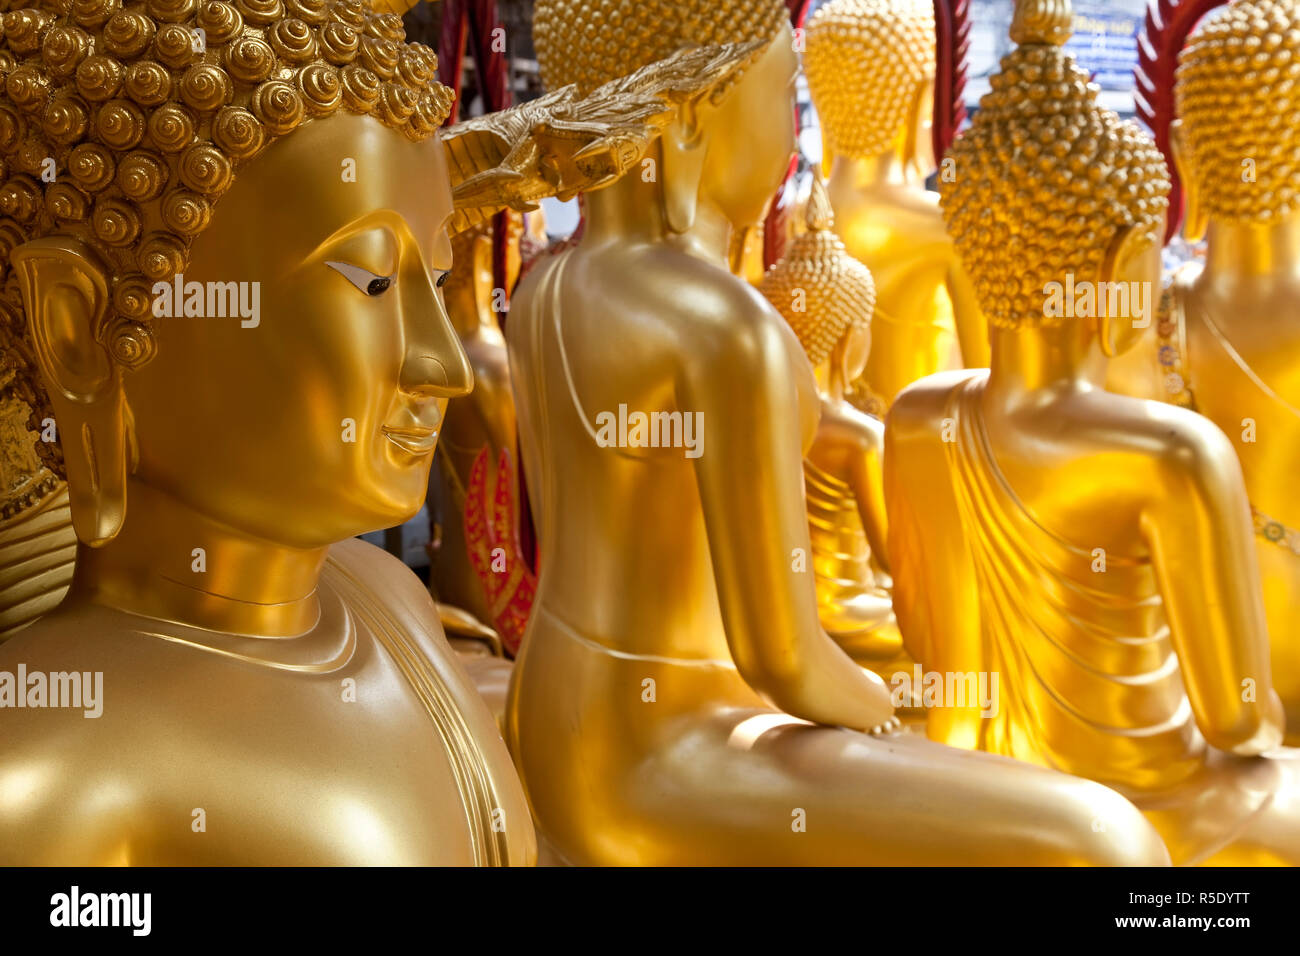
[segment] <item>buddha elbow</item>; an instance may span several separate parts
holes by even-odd
[[[1283,744],[1284,727],[1281,721],[1255,716],[1251,718],[1245,716],[1232,728],[1219,728],[1205,732],[1206,741],[1217,749],[1242,757],[1254,757],[1275,749]]]

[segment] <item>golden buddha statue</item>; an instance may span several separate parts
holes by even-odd
[[[357,0],[153,0],[124,9],[114,0],[61,0],[3,14],[0,113],[0,346],[15,362],[36,421],[57,420],[59,441],[35,444],[50,472],[66,479],[78,547],[73,584],[61,605],[0,645],[0,862],[32,864],[531,863],[536,847],[528,806],[492,717],[444,639],[428,590],[398,561],[350,536],[403,522],[420,508],[446,403],[471,389],[474,375],[437,288],[450,266],[449,236],[506,205],[523,210],[539,197],[597,186],[620,175],[672,108],[673,91],[627,80],[581,104],[573,90],[439,131],[451,103],[430,49],[405,42],[400,19]]]
[[[832,0],[816,11],[807,28],[805,62],[810,92],[823,129],[824,159],[837,230],[851,255],[869,267],[878,288],[871,351],[865,372],[855,384],[854,403],[881,418],[899,390],[919,378],[939,370],[987,365],[989,354],[984,320],[941,221],[936,195],[925,190],[924,181],[936,169],[930,137],[935,69],[934,9],[930,0]]]
[[[944,215],[991,325],[992,370],[941,373],[910,386],[890,410],[886,433],[885,476],[896,614],[909,651],[932,672],[997,674],[1001,700],[995,714],[957,706],[928,711],[928,734],[935,740],[1013,757],[1104,782],[1134,800],[1159,830],[1175,863],[1300,863],[1300,763],[1289,750],[1261,758],[1282,741],[1282,711],[1270,678],[1266,629],[1245,490],[1232,445],[1212,422],[1183,409],[1103,391],[1106,360],[1134,345],[1157,283],[1169,183],[1164,162],[1148,135],[1097,104],[1097,86],[1061,47],[1069,34],[1069,6],[1057,0],[1021,0],[1012,23],[1013,52],[1004,57],[971,127],[950,150],[960,175],[941,186]]]
[[[493,282],[493,225],[486,221],[452,237],[453,268],[443,289],[445,305],[474,373],[475,391],[449,402],[436,452],[431,501],[437,516],[430,549],[430,585],[451,644],[467,658],[464,662],[495,715],[502,715],[511,666],[505,655],[515,655],[527,616],[526,588],[531,576],[517,547],[498,550],[490,536],[497,526],[494,504],[500,498],[505,502],[508,542],[518,542],[518,485],[510,459],[516,447],[515,415],[505,342],[497,320],[505,299]],[[508,217],[514,231],[507,249],[507,284],[512,287],[519,270],[518,235],[522,230],[522,217],[513,213]]]
[[[1242,467],[1251,508],[1270,640],[1273,678],[1287,714],[1287,743],[1300,743],[1300,622],[1295,611],[1300,588],[1300,505],[1293,492],[1300,459],[1300,175],[1295,161],[1300,145],[1300,96],[1292,88],[1300,71],[1300,5],[1294,0],[1240,0],[1195,30],[1182,54],[1175,87],[1178,118],[1167,132],[1186,203],[1185,238],[1208,241],[1204,264],[1189,264],[1178,271],[1164,294],[1145,349],[1135,350],[1135,360],[1107,380],[1111,388],[1145,397],[1160,398],[1200,412],[1216,423],[1231,440]],[[1158,80],[1174,83],[1174,58],[1183,43],[1175,37],[1164,63],[1154,65]],[[1157,128],[1172,117],[1152,116]]]
[[[716,71],[714,88],[680,102],[677,115],[627,176],[586,200],[586,232],[574,248],[538,262],[516,290],[506,331],[523,452],[541,545],[537,599],[510,687],[506,735],[544,840],[562,860],[577,864],[1162,863],[1168,859],[1155,833],[1128,802],[1099,784],[898,734],[889,691],[879,677],[857,666],[821,629],[813,575],[794,563],[811,550],[800,463],[816,431],[820,405],[812,368],[791,329],[752,287],[728,271],[732,229],[759,222],[795,145],[791,105],[798,60],[781,0],[652,0],[623,4],[578,0],[540,0],[535,9],[535,39],[544,80],[551,88],[573,81],[581,91],[694,43],[735,42],[754,52],[744,63]]]
[[[886,518],[882,481],[883,423],[853,407],[844,397],[848,388],[864,368],[870,348],[870,323],[876,295],[870,270],[847,254],[843,241],[832,231],[833,215],[822,178],[814,172],[812,192],[805,210],[806,230],[791,242],[783,259],[768,271],[758,289],[792,327],[817,376],[820,414],[816,435],[802,463],[820,622],[829,635],[860,665],[871,667],[887,679],[903,647],[894,619],[890,595],[872,568],[872,557],[885,566]]]

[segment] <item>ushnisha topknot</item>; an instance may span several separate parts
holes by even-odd
[[[804,61],[810,90],[831,153],[857,159],[873,158],[889,147],[914,104],[919,85],[933,83],[936,66],[934,9],[931,0],[833,0],[817,10],[807,29]]]
[[[192,241],[208,225],[214,205],[233,182],[237,169],[278,139],[306,123],[342,111],[371,115],[415,141],[430,138],[448,116],[454,94],[436,81],[437,59],[428,47],[406,43],[400,17],[374,13],[364,0],[157,0],[123,4],[122,0],[43,0],[36,6],[14,6],[0,17],[0,267],[4,272],[3,312],[12,332],[22,337],[21,299],[8,254],[25,241],[56,233],[80,238],[98,251],[111,266],[113,310],[98,336],[116,360],[129,368],[148,360],[153,348],[149,327],[152,286],[184,269]]]
[[[1069,35],[1070,9],[1062,0],[1020,0],[1011,33],[1020,45],[1005,57],[969,128],[947,152],[955,163],[953,180],[938,183],[944,217],[961,261],[974,284],[979,304],[992,325],[1009,329],[1062,324],[1070,318],[1045,315],[1044,286],[1069,274],[1090,282],[1098,276],[1110,244],[1121,230],[1133,226],[1159,244],[1171,185],[1163,158],[1149,135],[1097,103],[1098,88],[1060,47]]]
[[[537,0],[534,10],[533,39],[545,87],[552,91],[573,83],[584,96],[604,84],[689,47],[764,41],[764,49],[790,17],[782,0],[564,0]],[[736,79],[738,72],[711,93],[715,103]]]
[[[1205,210],[1211,216],[1232,220],[1267,221],[1283,218],[1298,210],[1297,185],[1300,175],[1300,4],[1298,0],[1237,0],[1216,15],[1203,21],[1193,32],[1181,54],[1176,83],[1176,111],[1183,123],[1185,139]],[[1253,178],[1242,175],[1253,164]]]
[[[854,326],[867,326],[874,312],[876,293],[873,277],[867,267],[849,254],[843,242],[833,231],[833,211],[822,179],[815,173],[812,192],[806,208],[807,230],[794,239],[784,257],[769,269],[759,285],[759,290],[790,324],[814,367],[827,359]]]

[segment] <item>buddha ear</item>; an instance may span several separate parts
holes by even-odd
[[[1146,255],[1152,247],[1154,237],[1148,232],[1141,231],[1131,224],[1121,229],[1111,241],[1101,267],[1098,289],[1106,289],[1111,282],[1119,282],[1131,288],[1134,283],[1133,276],[1141,274],[1137,267],[1139,258]],[[1097,333],[1102,352],[1108,358],[1113,358],[1127,351],[1141,335],[1141,331],[1149,326],[1151,314],[1135,316],[1131,306],[1127,315],[1110,315],[1108,309],[1098,308]],[[1138,299],[1149,311],[1151,295],[1142,296]],[[1140,284],[1150,286],[1148,280],[1137,280]],[[1105,293],[1098,291],[1099,298]]]
[[[1183,197],[1183,217],[1182,234],[1187,241],[1196,242],[1204,238],[1208,224],[1208,218],[1203,208],[1197,174],[1186,139],[1182,119],[1175,119],[1170,126],[1169,135],[1171,150]]]
[[[665,215],[669,230],[678,234],[688,231],[694,224],[707,149],[698,114],[698,107],[693,101],[687,101],[681,105],[675,118],[664,131],[659,140],[661,152],[662,190]]]
[[[904,170],[910,168],[919,176],[928,177],[935,164],[930,130],[926,124],[933,121],[933,96],[934,78],[931,76],[916,85],[910,108],[906,115],[903,136],[903,152]]]
[[[97,336],[107,317],[111,299],[107,272],[96,254],[82,242],[66,237],[49,237],[31,241],[13,250],[10,258],[19,280],[31,343],[57,420],[67,475],[73,524],[79,540],[92,547],[106,543],[118,533],[124,520],[129,416],[122,387],[121,370]]]

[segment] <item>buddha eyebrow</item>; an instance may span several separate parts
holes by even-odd
[[[400,245],[402,235],[411,236],[412,234],[404,218],[399,214],[390,210],[376,210],[360,218],[347,223],[326,237],[306,256],[306,261],[314,260],[324,253],[328,247],[341,241],[379,229],[389,232]]]

